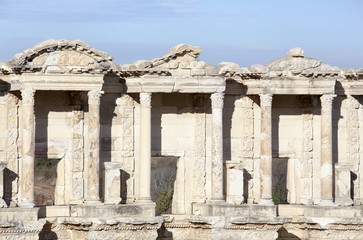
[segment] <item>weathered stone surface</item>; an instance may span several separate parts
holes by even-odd
[[[198,47],[184,44],[175,46],[164,56],[150,60],[139,60],[132,64],[116,65],[108,54],[97,50],[78,40],[56,40],[50,39],[14,56],[11,61],[0,64],[0,98],[0,157],[6,166],[1,172],[5,177],[3,183],[0,173],[0,207],[10,206],[0,210],[0,238],[11,239],[102,239],[280,239],[290,238],[311,239],[357,239],[363,227],[361,208],[347,206],[352,204],[359,205],[363,202],[363,147],[362,69],[341,69],[330,66],[314,58],[305,57],[302,49],[296,48],[289,51],[287,56],[266,64],[241,67],[234,63],[224,62],[214,66],[198,59],[202,50]],[[166,198],[171,204],[171,214],[164,217],[155,217],[155,205],[151,200],[151,157],[177,157],[176,179],[164,184],[171,187]],[[42,159],[57,159],[57,175],[55,179],[55,206],[34,208],[34,168],[36,157]],[[272,200],[292,204],[274,206]],[[275,160],[286,163],[277,165]]]

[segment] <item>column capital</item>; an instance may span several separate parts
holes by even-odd
[[[320,97],[320,98],[322,105],[332,105],[333,101],[333,99],[338,95],[332,94],[325,94]]]
[[[350,95],[347,96],[347,97],[349,108],[358,109],[360,105],[359,101],[354,96]]]
[[[151,100],[152,94],[150,93],[145,92],[141,92],[140,95],[140,103],[142,107],[151,107]]]
[[[91,105],[100,105],[100,99],[101,97],[104,93],[104,91],[96,90],[92,90],[88,92],[88,103]]]
[[[267,94],[259,94],[260,98],[260,102],[261,106],[272,106],[272,100],[273,94],[269,94],[271,93]]]
[[[22,100],[22,104],[25,105],[34,105],[34,100],[35,90],[31,88],[27,89],[23,89],[21,90]]]
[[[224,104],[224,93],[222,92],[219,92],[211,94],[212,108],[223,108]]]
[[[15,105],[17,104],[19,100],[18,97],[17,97],[13,94],[9,92],[6,92],[4,96],[4,100],[5,104],[11,105]]]

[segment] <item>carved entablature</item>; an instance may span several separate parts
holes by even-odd
[[[363,69],[343,69],[341,74],[345,77],[341,80],[341,87],[337,89],[337,94],[352,95],[361,95],[361,94],[363,90]]]
[[[334,93],[336,81],[342,78],[341,71],[338,67],[332,67],[314,58],[308,58],[304,56],[304,51],[300,48],[295,48],[288,51],[289,56],[277,59],[265,65],[254,65],[248,68],[240,68],[237,64],[231,63],[222,63],[219,65],[220,69],[219,73],[229,79],[229,84],[241,83],[244,87],[239,87],[240,94],[259,94],[263,93],[280,94],[321,94]],[[228,91],[237,93],[236,87],[227,87]]]
[[[69,73],[74,74],[87,73],[94,74],[92,73],[101,74],[112,72],[117,72],[117,67],[112,61],[113,58],[106,53],[90,47],[90,46],[79,40],[58,40],[50,39],[40,43],[33,47],[15,55],[7,64],[7,70],[9,73],[38,72],[49,74],[65,74]]]

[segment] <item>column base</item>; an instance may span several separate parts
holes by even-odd
[[[33,201],[28,201],[24,200],[26,201],[22,201],[18,203],[18,206],[22,208],[34,208],[35,205]]]
[[[333,202],[333,200],[320,200],[319,204],[317,205],[324,206],[336,206],[336,203]]]
[[[258,205],[271,205],[269,206],[274,205],[274,201],[273,203],[272,199],[260,199],[258,203]]]

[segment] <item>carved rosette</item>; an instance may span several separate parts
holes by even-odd
[[[212,132],[213,142],[212,167],[212,200],[223,200],[223,119],[224,93],[215,93],[211,94],[212,106],[213,131]]]
[[[140,101],[141,107],[151,107],[151,99],[152,95],[151,93],[147,93],[143,92],[141,93],[140,94]]]

